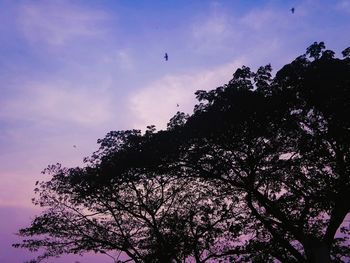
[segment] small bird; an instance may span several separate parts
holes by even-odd
[[[179,106],[179,104],[175,104],[177,105],[178,108]]]
[[[77,148],[77,146],[75,145],[72,146],[75,148]]]
[[[294,7],[289,10],[292,12],[293,15],[295,11],[295,8]]]
[[[164,57],[167,62],[168,60],[168,54],[166,52]]]

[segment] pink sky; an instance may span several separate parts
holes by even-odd
[[[81,165],[83,157],[90,155],[97,147],[96,140],[111,130],[139,128],[144,129],[146,125],[154,124],[159,128],[164,128],[171,116],[179,110],[191,113],[195,101],[193,93],[199,89],[211,89],[226,83],[236,68],[245,64],[253,68],[270,63],[277,69],[305,51],[306,47],[315,41],[322,41],[339,55],[342,50],[350,45],[348,34],[350,30],[350,1],[346,0],[232,1],[198,1],[161,1],[67,1],[6,1],[0,1],[0,87],[1,91],[0,102],[0,262],[21,262],[32,257],[28,251],[11,248],[11,244],[17,238],[14,234],[19,228],[28,225],[36,212],[31,203],[35,181],[45,178],[40,173],[47,165],[59,162],[66,166]],[[71,258],[53,259],[46,262],[97,262],[92,255],[80,259]],[[110,258],[103,256],[98,262],[111,262]],[[169,53],[169,61],[165,62],[163,58],[165,52]],[[295,7],[295,13],[291,14],[290,7]]]

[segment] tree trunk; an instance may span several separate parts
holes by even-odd
[[[331,263],[330,250],[326,243],[315,238],[311,237],[308,241],[306,246],[305,247],[305,252],[307,260],[308,263]]]

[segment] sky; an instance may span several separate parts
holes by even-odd
[[[48,164],[59,163],[69,167],[82,165],[82,160],[98,148],[96,141],[111,130],[142,129],[153,124],[159,129],[164,129],[169,119],[178,111],[191,112],[196,102],[194,92],[199,89],[206,90],[215,88],[228,82],[237,68],[245,65],[254,69],[270,63],[275,71],[305,52],[306,48],[315,41],[322,41],[339,56],[342,50],[350,46],[350,0],[269,0],[224,0],[220,1],[198,0],[80,0],[40,0],[36,1],[0,0],[0,262],[15,263],[33,258],[33,254],[25,250],[11,248],[11,243],[19,241],[15,234],[20,227],[28,226],[33,218],[40,210],[31,204],[35,181],[51,179],[40,173]],[[86,263],[93,262],[112,263],[112,259],[104,255],[86,255],[82,257],[65,256],[45,261],[61,263],[75,262]],[[166,51],[169,57],[168,62],[163,58]],[[289,10],[295,8],[294,14]]]

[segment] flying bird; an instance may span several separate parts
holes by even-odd
[[[77,146],[75,145],[72,146],[75,148],[77,148]]]
[[[179,104],[175,104],[177,105],[178,108],[179,106]]]
[[[293,15],[295,11],[295,8],[294,7],[289,10],[292,12]]]
[[[166,52],[164,57],[167,62],[168,60],[168,54]]]

